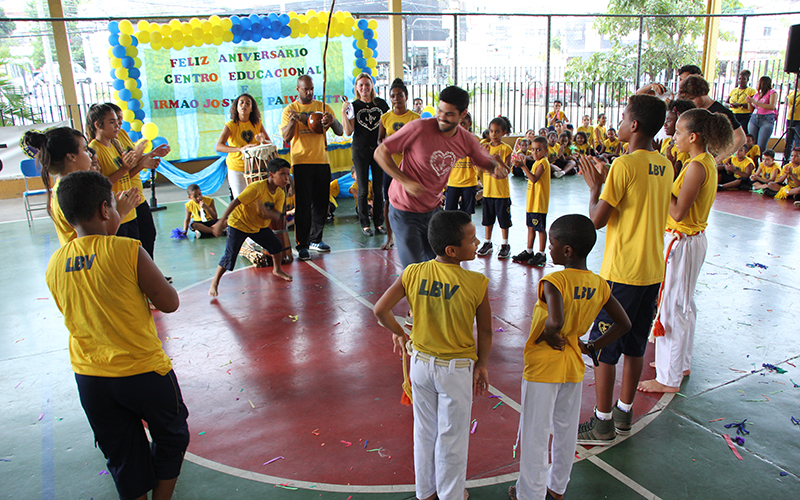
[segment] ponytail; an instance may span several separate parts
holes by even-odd
[[[705,109],[701,108],[687,110],[682,114],[680,119],[686,123],[686,128],[689,133],[694,133],[700,137],[708,150],[713,154],[718,154],[727,150],[733,142],[733,129],[727,116],[721,113],[712,113]]]
[[[37,150],[36,159],[41,167],[41,178],[48,195],[47,212],[52,217],[50,206],[51,192],[49,188],[51,184],[51,175],[61,175],[65,166],[64,162],[67,154],[78,154],[80,150],[80,143],[78,139],[85,137],[80,132],[68,127],[60,127],[48,130],[44,133],[33,131],[27,131],[22,139],[26,145]]]

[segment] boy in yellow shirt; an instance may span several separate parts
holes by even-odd
[[[433,260],[407,266],[401,275],[376,303],[374,313],[381,324],[393,333],[393,350],[402,356],[409,339],[391,309],[406,296],[414,316],[414,333],[410,372],[414,418],[414,456],[416,499],[462,500],[465,496],[465,488],[472,394],[480,397],[488,387],[487,362],[492,343],[491,310],[488,295],[488,278],[482,274],[462,269],[461,262],[474,259],[479,241],[470,215],[461,211],[440,211],[431,218],[428,230],[428,240],[437,257]],[[475,320],[477,324],[477,351],[473,330]]]
[[[292,277],[281,269],[281,253],[287,249],[269,226],[280,221],[284,210],[285,190],[289,183],[290,164],[281,158],[273,158],[267,164],[268,178],[251,183],[231,203],[220,218],[212,227],[214,236],[220,236],[225,228],[228,228],[225,252],[218,265],[216,272],[209,289],[209,296],[217,297],[219,281],[226,271],[232,271],[242,245],[248,237],[263,247],[273,258],[273,274],[287,281],[292,281]]]
[[[196,184],[190,184],[187,188],[187,193],[190,200],[185,203],[185,217],[183,229],[184,236],[190,228],[194,231],[196,238],[200,238],[204,236],[213,236],[212,226],[217,222],[217,213],[214,198],[203,196],[200,187]]]
[[[470,157],[465,157],[458,160],[450,172],[447,185],[445,192],[445,210],[454,210],[459,209],[469,214],[474,214],[479,189],[478,174],[477,168]],[[472,124],[471,116],[468,112],[464,119],[460,122],[460,126],[471,132]]]
[[[780,166],[775,163],[775,151],[768,149],[763,152],[763,161],[750,178],[753,183],[753,190],[765,190],[769,188],[769,183],[775,181],[781,172]],[[771,192],[772,196],[774,196],[775,192]],[[765,191],[764,194],[770,194]]]
[[[114,236],[120,223],[110,181],[99,172],[78,171],[61,178],[58,201],[68,222],[75,228],[77,237],[54,252],[46,271],[46,281],[69,331],[69,351],[81,401],[98,445],[107,459],[107,467],[115,482],[120,498],[144,498],[151,489],[155,498],[170,499],[180,472],[184,454],[189,442],[188,415],[170,359],[164,351],[153,321],[150,305],[165,313],[174,312],[180,304],[178,295],[137,240]],[[153,443],[148,442],[142,420],[146,422]]]
[[[484,172],[483,179],[482,224],[485,230],[485,241],[476,254],[482,256],[487,255],[493,251],[491,239],[495,220],[501,228],[502,242],[497,258],[504,259],[510,258],[509,229],[512,225],[511,218],[511,204],[510,189],[508,177],[498,179],[491,174]],[[489,140],[484,145],[492,156],[501,164],[508,169],[512,152],[511,147],[502,142],[502,138],[510,131],[510,123],[507,118],[501,116],[493,119],[489,125]]]
[[[632,95],[625,110],[619,129],[620,139],[629,143],[630,153],[615,160],[608,171],[602,160],[580,157],[581,171],[590,189],[590,215],[597,229],[608,226],[603,260],[600,275],[611,284],[613,296],[621,303],[632,323],[631,330],[603,350],[599,356],[600,366],[595,369],[597,404],[594,417],[580,425],[578,444],[606,445],[616,441],[616,433],[629,434],[632,423],[631,409],[643,367],[643,359],[660,285],[664,277],[664,236],[674,175],[671,162],[653,149],[653,139],[664,123],[667,107],[659,98],[647,95]],[[620,397],[613,405],[616,365],[623,354],[625,360]],[[590,339],[597,340],[610,324],[608,315],[601,312],[593,326]]]
[[[745,146],[747,147],[747,151],[746,156],[752,160],[754,165],[754,168],[758,168],[760,163],[762,153],[759,146],[756,143],[755,137],[751,134],[747,134]]]
[[[725,161],[724,169],[720,174],[718,188],[719,190],[732,189],[736,189],[749,191],[752,187],[752,182],[750,178],[755,169],[753,161],[747,155],[749,147],[745,144],[732,156]]]
[[[547,157],[547,141],[542,137],[537,137],[533,140],[532,151],[534,162],[530,168],[522,161],[521,167],[528,178],[526,202],[527,249],[513,257],[513,261],[526,262],[532,265],[543,266],[546,262],[546,257],[544,253],[547,235],[546,230],[546,217],[549,205],[550,191],[550,166]],[[533,255],[533,247],[537,232],[540,238],[538,254]]]
[[[510,500],[551,498],[559,500],[563,497],[569,481],[576,444],[581,404],[582,382],[585,370],[582,354],[590,355],[597,364],[596,353],[625,333],[631,327],[629,318],[604,279],[587,269],[586,258],[596,242],[596,231],[591,220],[583,215],[574,214],[560,217],[550,227],[550,252],[554,265],[563,265],[565,269],[545,276],[539,281],[537,301],[534,308],[530,332],[524,351],[525,366],[523,376],[519,432],[520,452],[520,476],[515,485],[509,488]],[[585,343],[579,339],[588,329],[601,309],[608,313],[614,323],[596,341]],[[552,468],[548,462],[548,451],[552,458]],[[553,442],[548,448],[552,428]]]

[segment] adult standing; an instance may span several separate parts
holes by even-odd
[[[729,144],[728,148],[716,151],[717,156],[715,157],[717,164],[723,163],[721,160],[730,156],[745,144],[746,140],[746,135],[743,128],[736,118],[732,111],[719,102],[709,96],[710,87],[707,81],[702,77],[698,75],[689,75],[681,82],[679,90],[679,99],[685,99],[692,100],[698,108],[703,108],[713,113],[723,113],[728,117],[733,129],[733,141]]]
[[[726,103],[730,108],[736,117],[741,126],[747,129],[754,108],[747,102],[747,98],[754,96],[756,94],[756,90],[748,86],[749,80],[751,73],[749,70],[744,70],[739,73],[737,87],[732,90],[726,99]]]
[[[800,94],[796,89],[788,94],[785,102],[787,106],[786,141],[784,151],[791,151],[792,149],[800,147]],[[788,155],[784,154],[784,163],[788,161]]]
[[[345,135],[353,135],[352,144],[352,158],[358,184],[357,211],[363,235],[372,236],[376,233],[386,234],[383,219],[383,171],[374,159],[374,152],[378,145],[379,128],[382,115],[390,110],[385,100],[376,96],[371,75],[362,72],[356,77],[354,90],[355,100],[351,103],[345,101],[342,106],[343,130]],[[369,177],[372,172],[373,192],[372,218],[375,228],[374,232],[370,225],[370,207],[368,203],[369,191]]]
[[[750,119],[748,129],[750,134],[754,136],[761,151],[766,150],[775,125],[776,113],[778,98],[777,92],[772,88],[772,81],[770,77],[766,76],[762,76],[759,80],[756,96],[747,98],[747,102],[754,107],[754,112]]]
[[[244,166],[243,151],[264,142],[270,142],[270,138],[263,127],[259,110],[257,104],[251,95],[244,93],[235,99],[230,108],[230,120],[226,123],[215,147],[215,151],[228,153],[226,160],[228,171],[227,177],[231,193],[231,200],[237,198],[247,185],[244,175]]]
[[[500,165],[498,159],[491,157],[474,136],[458,125],[467,113],[469,94],[459,87],[451,86],[441,90],[435,119],[424,119],[412,121],[406,124],[396,133],[384,140],[376,149],[375,158],[387,174],[394,178],[389,190],[390,203],[389,216],[394,233],[399,256],[403,267],[435,258],[435,254],[429,245],[427,233],[430,219],[440,209],[442,192],[449,178],[449,172],[459,158],[470,156],[478,168],[500,178],[506,177],[510,171]],[[403,153],[402,164],[398,167],[391,155]]]
[[[291,150],[296,196],[295,223],[295,234],[299,260],[310,260],[309,248],[319,252],[330,252],[330,247],[322,241],[323,231],[328,209],[329,191],[331,172],[327,151],[326,132],[330,127],[336,135],[343,135],[342,125],[334,117],[330,106],[314,99],[314,83],[310,76],[304,75],[297,79],[298,100],[284,108],[281,124],[281,131],[284,141],[291,144]],[[316,112],[322,113],[323,134],[318,134],[308,127],[308,116]]]

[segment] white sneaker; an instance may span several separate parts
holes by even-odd
[[[197,239],[201,238],[201,232],[198,230],[194,230],[195,238]]]

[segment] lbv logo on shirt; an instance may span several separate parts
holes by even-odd
[[[655,165],[651,163],[649,165],[649,175],[661,176],[663,177],[667,166]]]
[[[591,299],[596,292],[596,288],[591,288],[575,286],[574,289],[574,299],[578,300],[583,299],[591,300]]]
[[[428,279],[423,279],[418,294],[423,296],[440,297],[443,295],[446,300],[452,298],[460,286],[456,284],[451,290],[451,284],[439,282],[434,280],[429,289],[427,287],[428,283]]]
[[[92,254],[92,255],[69,257],[66,262],[66,267],[65,272],[69,272],[85,270],[90,270],[94,260],[97,254]]]

